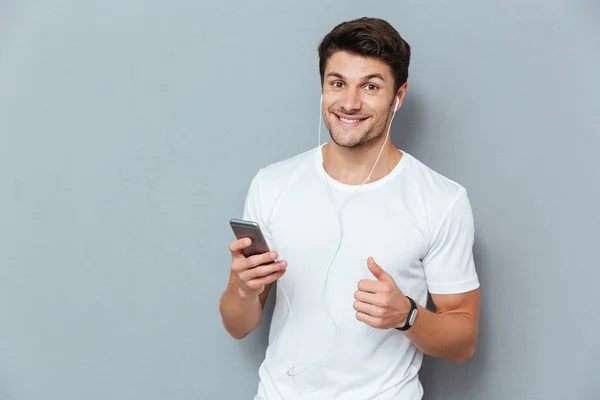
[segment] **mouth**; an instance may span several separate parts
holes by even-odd
[[[368,119],[369,117],[346,116],[334,113],[336,119],[338,123],[344,127],[353,128],[359,125],[364,121]]]

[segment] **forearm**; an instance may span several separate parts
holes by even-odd
[[[248,296],[241,295],[236,285],[229,285],[222,295],[220,303],[220,311],[225,329],[229,332],[231,336],[237,339],[241,339],[257,327],[262,317],[262,306],[258,295]]]
[[[434,357],[447,359],[457,363],[465,361],[471,357],[475,350],[478,334],[477,323],[471,315],[453,312],[443,313],[434,313],[418,305],[418,315],[413,325],[409,330],[405,332],[406,336],[424,353]]]

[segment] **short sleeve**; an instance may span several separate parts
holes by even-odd
[[[473,256],[474,230],[474,221],[471,206],[465,189],[462,188],[445,215],[438,228],[434,231],[429,250],[423,260],[423,265],[428,288],[431,294],[452,294],[463,293],[479,288],[479,282],[474,263]]]
[[[260,169],[259,172],[255,175],[250,184],[246,197],[242,219],[258,223],[269,246],[271,246],[271,235],[269,231],[267,223],[264,216],[265,215],[264,211],[265,205],[261,188],[260,177]]]

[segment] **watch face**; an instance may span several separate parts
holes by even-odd
[[[417,310],[414,310],[411,314],[409,318],[409,324],[412,326],[416,318],[417,314]]]

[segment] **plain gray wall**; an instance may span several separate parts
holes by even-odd
[[[389,19],[413,47],[408,96],[394,123],[394,143],[468,189],[477,224],[476,261],[482,284],[481,336],[476,356],[462,366],[427,358],[422,373],[427,399],[600,399],[600,323],[598,315],[600,265],[595,254],[600,236],[600,101],[600,6],[595,1],[378,1],[247,2],[243,1],[1,1],[0,11],[0,400],[251,399],[256,391],[258,366],[263,357],[268,319],[244,341],[233,341],[222,328],[217,303],[228,278],[230,230],[227,219],[240,216],[248,183],[258,168],[314,147],[317,142],[319,83],[316,48],[320,38],[338,22],[365,15]]]

